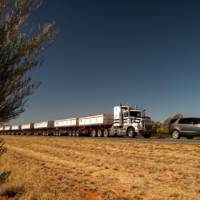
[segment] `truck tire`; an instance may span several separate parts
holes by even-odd
[[[151,137],[151,133],[146,133],[142,136],[145,138],[150,138]]]
[[[110,136],[109,135],[109,133],[108,129],[105,129],[103,132],[103,136],[106,137]]]
[[[180,134],[178,130],[173,130],[172,134],[172,138],[175,139],[180,139]]]
[[[97,134],[98,137],[102,137],[102,130],[100,129],[98,129]]]
[[[136,137],[135,136],[135,132],[133,128],[128,128],[127,132],[127,136],[130,138]]]
[[[94,128],[91,133],[91,137],[96,137],[96,130]]]

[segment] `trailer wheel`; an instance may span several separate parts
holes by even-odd
[[[106,137],[110,136],[109,135],[109,133],[108,129],[105,129],[103,132],[103,136]]]
[[[136,137],[135,136],[135,132],[133,128],[128,128],[127,132],[127,136],[130,138]]]
[[[102,130],[100,129],[98,129],[97,134],[98,137],[102,137]]]
[[[96,130],[94,128],[91,133],[92,138],[93,137],[96,137]]]
[[[76,136],[79,137],[80,133],[78,129],[76,132]]]
[[[69,130],[68,136],[72,136],[72,132],[70,131]]]
[[[72,136],[76,136],[76,132],[74,131],[73,130]]]

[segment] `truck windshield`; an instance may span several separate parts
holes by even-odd
[[[130,111],[130,116],[133,117],[142,117],[141,112],[135,111]]]

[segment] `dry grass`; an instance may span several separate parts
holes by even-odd
[[[182,200],[187,199],[195,200],[200,198],[200,145],[172,144],[160,144],[135,141],[101,141],[89,139],[82,140],[74,138],[68,139],[49,137],[32,137],[4,136],[8,151],[0,160],[0,174],[6,171],[11,171],[11,174],[7,176],[7,180],[0,184],[0,199],[40,200],[104,200],[126,200],[153,199],[157,200],[166,199],[178,199]],[[6,194],[13,194],[13,190],[16,194],[12,197]]]

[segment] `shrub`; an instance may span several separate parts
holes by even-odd
[[[4,139],[0,139],[0,156],[6,152],[6,147],[3,145],[5,144],[3,140]]]
[[[169,132],[169,125],[161,125],[160,127],[156,129],[156,136],[159,138],[168,137],[170,135]]]
[[[0,185],[6,182],[11,173],[11,171],[7,171],[0,174]]]
[[[24,187],[22,186],[9,185],[3,189],[1,193],[1,197],[2,196],[10,198],[13,198],[17,196],[21,196],[22,195],[24,191]]]

